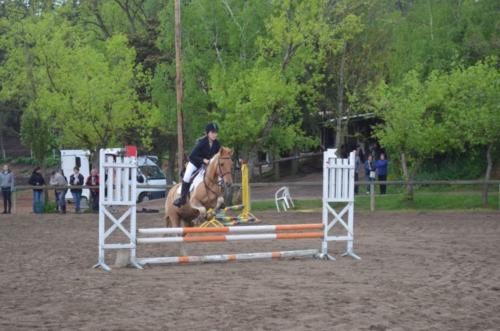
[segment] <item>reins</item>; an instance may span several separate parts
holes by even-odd
[[[208,179],[210,180],[215,184],[221,188],[223,187],[224,183],[224,176],[232,172],[230,171],[225,173],[222,173],[222,169],[221,165],[220,164],[220,160],[231,160],[231,158],[229,157],[218,157],[217,162],[217,168],[218,172],[223,174],[217,176],[221,178],[221,180],[220,181],[216,181],[212,179]],[[207,171],[205,171],[203,178],[203,182],[205,186],[206,190],[212,192],[215,196],[216,194],[217,197],[218,193],[211,189],[209,185],[207,185],[206,180],[206,176],[208,172],[208,168],[207,166]],[[217,175],[217,170],[216,173]]]

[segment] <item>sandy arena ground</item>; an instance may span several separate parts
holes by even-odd
[[[332,262],[308,259],[220,263],[213,264],[147,267],[144,271],[128,268],[114,268],[110,273],[90,268],[97,260],[97,215],[36,215],[0,216],[0,330],[37,329],[46,330],[144,330],[155,329],[190,330],[498,330],[500,326],[500,213],[449,212],[433,213],[377,213],[373,215],[356,213],[355,229],[356,233],[355,251],[362,257],[362,262],[340,257]],[[225,253],[306,248],[319,248],[319,242],[313,239],[297,241],[268,241],[215,244],[190,244],[187,251],[192,255],[207,253]],[[268,224],[317,222],[320,218],[319,213],[292,213],[278,215],[272,211],[258,214]],[[138,250],[140,256],[178,255],[178,247],[166,244]],[[138,214],[139,226],[162,226],[161,214]],[[338,257],[344,245],[336,244],[332,252]],[[108,260],[111,265],[114,261],[111,255]]]

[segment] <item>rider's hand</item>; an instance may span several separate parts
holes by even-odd
[[[209,160],[207,159],[203,159],[203,161],[207,166],[209,164]]]

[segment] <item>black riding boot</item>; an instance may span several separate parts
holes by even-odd
[[[183,181],[182,184],[181,192],[181,196],[177,199],[175,200],[173,204],[177,207],[179,208],[185,204],[187,199],[188,193],[189,193],[190,183],[187,183]]]

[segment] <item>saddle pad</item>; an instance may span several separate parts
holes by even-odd
[[[194,190],[203,180],[203,179],[205,172],[205,168],[204,168],[200,170],[192,182],[190,188],[190,193],[194,191]],[[181,195],[181,187],[180,185],[177,191],[177,194]]]

